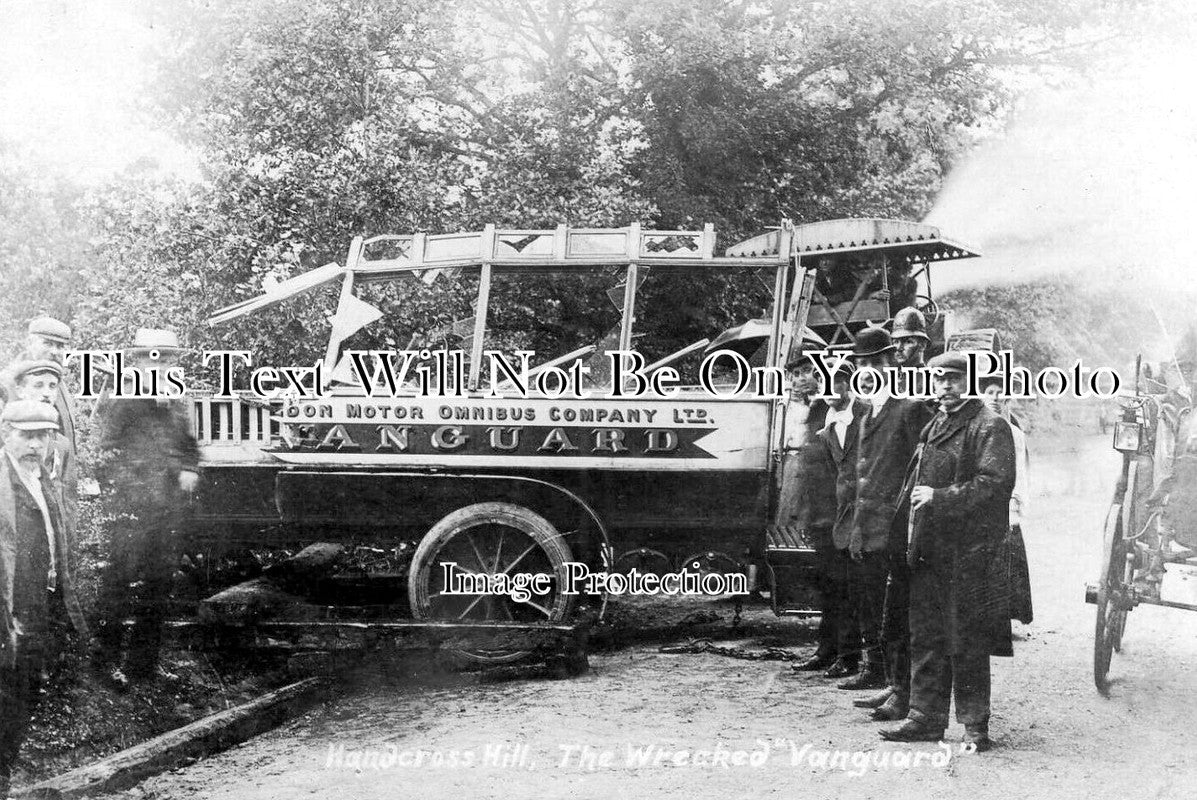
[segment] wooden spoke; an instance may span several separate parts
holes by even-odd
[[[484,572],[491,572],[493,571],[487,564],[478,548],[473,536],[473,532],[468,532],[465,537],[469,543],[479,566]]]
[[[537,543],[533,542],[518,556],[499,573],[496,574],[510,574],[511,570],[531,552],[538,547]]]
[[[489,597],[488,595],[478,595],[472,600],[462,613],[458,615],[457,619],[464,619],[478,604],[480,602]]]
[[[522,604],[530,606],[538,611],[547,618],[552,616],[551,610],[545,606],[530,599],[523,601]]]
[[[493,575],[498,569],[500,562],[503,544],[505,537],[506,529],[500,529],[499,539],[496,546],[494,560],[490,568],[490,571]]]

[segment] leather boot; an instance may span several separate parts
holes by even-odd
[[[880,737],[888,741],[915,742],[942,741],[944,730],[940,728],[936,729],[912,719],[907,719],[898,727],[879,730]]]
[[[840,678],[853,675],[857,672],[858,666],[858,659],[847,657],[841,657],[834,662],[824,673],[824,677],[831,679]]]
[[[847,690],[881,689],[888,686],[882,665],[878,663],[866,662],[856,675],[838,684],[837,688]]]
[[[909,710],[908,702],[900,697],[896,692],[880,706],[874,709],[871,714],[872,719],[878,721],[898,721],[906,718]]]
[[[875,694],[865,698],[854,699],[853,702],[854,707],[861,708],[874,709],[879,707],[889,699],[892,694],[894,694],[894,688],[890,686]]]
[[[975,748],[975,752],[984,752],[992,749],[993,743],[988,734],[988,724],[984,725],[965,725],[965,732],[962,742],[965,744],[972,744]]]
[[[825,670],[834,664],[836,660],[834,653],[828,652],[817,652],[813,656],[792,666],[793,671],[808,671]]]

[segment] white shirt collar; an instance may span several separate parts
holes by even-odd
[[[835,423],[850,424],[854,416],[853,411],[852,404],[850,403],[840,410],[837,410],[829,406],[826,418],[827,424]]]
[[[887,389],[883,387],[870,397],[871,405],[871,415],[875,417],[879,414],[890,397]]]

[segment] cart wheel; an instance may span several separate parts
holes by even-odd
[[[1122,505],[1121,529],[1124,536],[1137,534],[1144,521],[1140,512],[1143,506],[1145,493],[1150,489],[1151,463],[1144,457],[1138,456],[1131,459],[1127,473],[1127,486]],[[1125,600],[1134,582],[1135,562],[1133,544],[1123,538],[1121,550],[1118,554],[1119,560],[1110,564],[1112,573],[1121,575],[1120,580],[1121,587],[1120,598]],[[1112,633],[1112,644],[1114,651],[1120,653],[1128,616],[1128,603],[1122,602],[1111,613],[1113,618]]]
[[[1113,652],[1120,652],[1129,609],[1129,600],[1134,578],[1134,563],[1128,556],[1131,547],[1125,538],[1126,532],[1136,532],[1139,521],[1137,512],[1140,489],[1140,466],[1138,457],[1129,457],[1126,463],[1125,488],[1121,503],[1113,505],[1108,513],[1105,528],[1102,571],[1099,577],[1096,627],[1095,631],[1094,672],[1095,686],[1104,694],[1108,689],[1108,672]]]
[[[1096,688],[1104,695],[1108,689],[1107,678],[1114,646],[1115,619],[1111,613],[1111,593],[1119,584],[1122,574],[1120,570],[1115,577],[1110,574],[1116,565],[1121,569],[1124,558],[1119,558],[1123,544],[1122,531],[1122,506],[1116,503],[1109,511],[1104,529],[1102,570],[1098,580],[1097,605],[1094,644],[1094,679]]]
[[[572,560],[570,547],[552,524],[527,508],[504,502],[487,502],[464,507],[444,517],[423,537],[414,554],[408,580],[409,597],[413,616],[420,620],[465,621],[479,620],[560,623],[568,618],[575,597],[560,590],[567,563]],[[460,572],[496,575],[525,573],[546,574],[552,576],[547,594],[534,594],[522,603],[504,595],[447,594],[443,565],[454,562]],[[527,651],[495,650],[453,651],[466,661],[483,664],[508,664],[528,656]]]

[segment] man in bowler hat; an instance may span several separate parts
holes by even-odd
[[[892,602],[888,619],[884,612],[889,580],[904,582],[907,518],[900,494],[921,430],[932,414],[923,401],[892,398],[888,381],[894,365],[894,348],[889,333],[880,327],[868,327],[857,334],[852,357],[858,370],[868,370],[872,390],[867,396],[871,407],[861,420],[857,449],[857,499],[848,550],[853,562],[853,593],[865,655],[859,674],[839,685],[843,689],[888,689],[870,700],[876,701],[875,719],[905,717],[909,660],[905,651],[906,613]],[[896,596],[904,597],[904,583]]]

